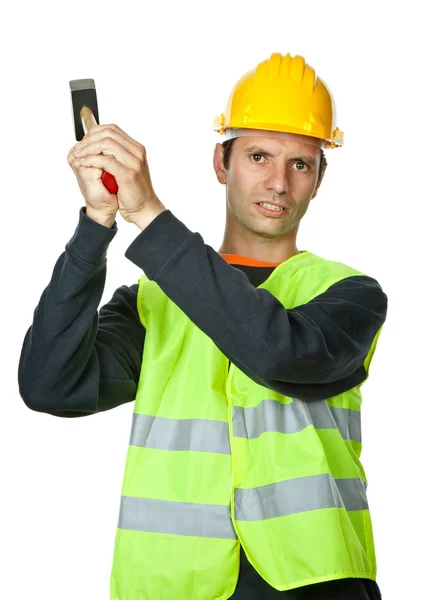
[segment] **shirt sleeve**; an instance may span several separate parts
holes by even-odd
[[[385,321],[387,309],[387,297],[376,280],[367,276],[349,277],[337,283],[308,303],[293,309],[286,309],[276,297],[267,290],[253,286],[245,273],[231,266],[212,248],[204,242],[201,234],[191,231],[168,210],[158,215],[137,237],[124,255],[142,269],[149,279],[155,280],[162,289],[235,365],[256,382],[284,394],[307,400],[315,400],[332,396],[360,384],[365,378],[363,363],[376,334]]]
[[[137,284],[118,288],[109,302],[98,311],[105,285],[107,248],[117,232],[116,220],[111,229],[90,219],[82,206],[76,231],[56,263],[49,283],[42,294],[33,316],[33,321],[25,336],[21,352],[18,370],[18,380],[20,394],[26,405],[33,410],[63,417],[85,416],[106,410],[135,399],[139,376],[145,333],[137,312]]]

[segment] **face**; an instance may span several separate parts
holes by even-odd
[[[317,185],[321,153],[318,147],[298,141],[258,136],[236,138],[232,145],[228,171],[223,167],[223,148],[221,144],[216,145],[214,156],[214,166],[219,183],[226,184],[227,220],[234,221],[239,226],[264,237],[287,237],[296,231],[299,223],[307,210],[310,200],[316,196],[320,181]],[[259,206],[259,202],[275,202],[286,206],[283,212],[270,212]]]

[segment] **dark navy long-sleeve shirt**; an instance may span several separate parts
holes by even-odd
[[[337,395],[361,383],[366,377],[363,363],[376,334],[386,320],[387,298],[378,281],[368,276],[347,277],[307,303],[288,310],[267,289],[257,289],[269,276],[275,267],[233,255],[221,255],[204,242],[200,234],[189,230],[170,210],[165,210],[137,235],[124,254],[164,291],[234,364],[256,382],[285,395],[309,401]],[[146,331],[139,318],[137,307],[137,284],[119,286],[109,301],[98,309],[105,286],[107,249],[117,230],[117,222],[110,229],[91,220],[82,206],[75,232],[55,264],[50,282],[42,293],[23,343],[18,370],[19,392],[26,405],[33,410],[61,417],[79,417],[105,411],[135,399],[141,367]],[[377,584],[369,580],[349,579],[313,585],[295,591],[279,592],[268,585],[248,562],[242,548],[239,582],[233,600],[295,598],[333,598],[336,593],[353,600],[380,599]]]

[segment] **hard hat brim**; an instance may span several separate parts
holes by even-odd
[[[252,136],[258,136],[275,138],[280,139],[286,139],[297,142],[309,144],[323,149],[327,141],[311,136],[279,131],[257,129],[241,128],[227,128],[223,134],[225,141],[239,137]]]

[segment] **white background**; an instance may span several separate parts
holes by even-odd
[[[434,100],[433,27],[426,3],[249,1],[191,2],[88,2],[63,3],[29,2],[2,9],[1,150],[2,205],[1,252],[2,377],[1,450],[1,597],[5,600],[107,600],[115,530],[133,403],[86,419],[61,419],[28,410],[18,393],[17,370],[22,343],[43,289],[48,285],[54,265],[74,231],[84,202],[66,156],[75,142],[69,84],[70,79],[93,78],[96,83],[101,123],[115,123],[146,147],[154,186],[164,205],[217,251],[222,240],[225,220],[224,188],[215,179],[211,154],[218,137],[211,123],[223,110],[233,84],[273,52],[301,54],[327,84],[335,97],[339,128],[345,132],[345,147],[327,152],[329,166],[324,181],[299,230],[298,247],[350,265],[378,279],[389,298],[388,316],[371,369],[371,377],[363,387],[363,462],[369,481],[368,493],[375,534],[379,584],[385,600],[433,598],[433,429],[435,396],[433,382],[433,257]],[[141,230],[118,217],[118,233],[109,248],[106,285],[101,304],[109,300],[117,286],[135,283],[141,272],[123,254]]]

